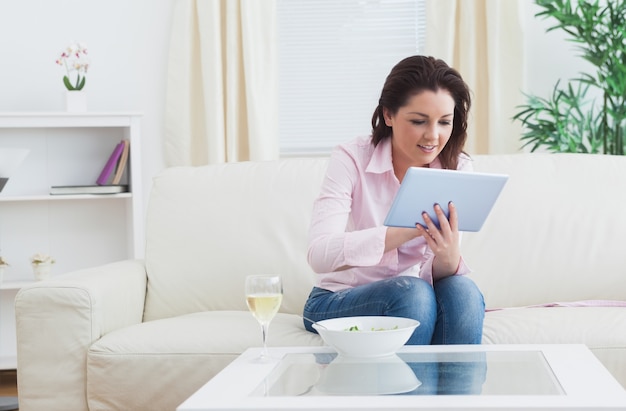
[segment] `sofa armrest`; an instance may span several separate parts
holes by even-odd
[[[142,322],[147,280],[144,262],[139,260],[126,260],[56,276],[47,281],[38,282],[23,288],[17,293],[15,301],[17,348],[17,370],[20,395],[20,410],[60,409],[87,410],[86,387],[86,365],[87,351],[91,344],[105,334],[116,329]]]

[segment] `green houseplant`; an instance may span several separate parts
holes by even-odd
[[[545,98],[526,94],[528,103],[518,106],[519,110],[512,120],[521,122],[524,130],[521,137],[524,147],[530,146],[531,152],[541,148],[551,152],[599,153],[623,155],[625,151],[626,113],[626,20],[626,0],[595,1],[591,0],[535,0],[536,4],[543,9],[534,16],[553,19],[556,23],[548,31],[560,29],[566,31],[569,41],[576,43],[580,56],[593,65],[594,73],[581,73],[579,78],[568,80],[565,86],[562,81],[557,82],[551,95]]]

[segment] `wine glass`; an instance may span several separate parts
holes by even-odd
[[[262,331],[263,350],[258,360],[265,361],[269,359],[266,343],[269,325],[271,321],[277,312],[282,302],[283,294],[282,282],[280,276],[274,275],[252,275],[246,277],[245,284],[245,293],[247,306],[253,315],[261,325]]]

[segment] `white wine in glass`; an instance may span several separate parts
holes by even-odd
[[[267,339],[269,324],[278,311],[282,302],[283,295],[282,282],[280,276],[272,275],[253,275],[246,277],[245,286],[246,303],[250,311],[260,324],[262,329],[262,338],[263,348],[260,360],[268,360],[267,343]]]

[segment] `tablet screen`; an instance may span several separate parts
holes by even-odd
[[[453,202],[457,208],[459,231],[479,231],[486,219],[508,179],[508,175],[415,167],[409,167],[384,223],[386,226],[405,227],[414,228],[416,224],[426,225],[422,217],[422,212],[426,211],[435,224],[439,227],[439,222],[434,212],[434,205],[439,203],[447,217],[449,216],[448,203]]]

